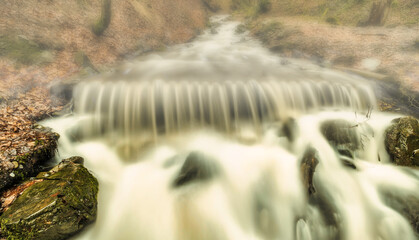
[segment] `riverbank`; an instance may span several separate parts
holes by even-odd
[[[274,17],[267,15],[250,20],[246,24],[252,35],[260,39],[266,47],[284,57],[301,58],[316,62],[322,66],[348,72],[372,79],[385,87],[380,87],[380,92],[376,92],[380,101],[379,105],[381,111],[393,111],[408,114],[419,113],[419,50],[417,46],[417,39],[419,39],[419,31],[415,28],[406,26],[386,27],[371,27],[337,26],[296,16],[292,17]]]
[[[99,0],[89,1],[54,2],[29,0],[22,3],[11,1],[3,2],[0,12],[0,164],[2,172],[7,172],[3,186],[9,186],[18,176],[8,174],[10,169],[19,168],[16,159],[36,151],[39,143],[52,140],[50,131],[37,131],[34,123],[51,116],[62,109],[67,102],[59,96],[52,96],[50,90],[55,83],[70,78],[73,83],[107,69],[123,59],[132,58],[150,51],[163,50],[166,46],[186,42],[196,36],[206,26],[207,10],[200,0],[179,0],[167,2],[162,0],[144,1],[140,2],[135,0],[125,1],[120,0],[104,1]],[[19,175],[19,180],[27,177]]]

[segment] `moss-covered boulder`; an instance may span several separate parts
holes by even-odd
[[[385,132],[385,143],[386,149],[390,156],[392,161],[397,165],[410,166],[419,166],[419,124],[418,120],[412,117],[403,117],[392,120],[392,124]]]
[[[78,157],[64,160],[58,165],[49,171],[40,173],[34,181],[36,182],[22,191],[15,201],[8,206],[0,218],[2,236],[8,239],[33,239],[54,240],[65,239],[78,232],[96,219],[97,209],[97,203],[98,183],[94,176],[81,164],[83,159]]]

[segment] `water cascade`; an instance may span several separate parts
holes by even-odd
[[[301,240],[417,239],[417,235],[407,219],[390,203],[392,199],[419,198],[419,171],[391,166],[384,146],[383,131],[396,116],[380,113],[376,109],[376,101],[370,85],[365,79],[301,61],[282,58],[269,52],[247,34],[234,31],[239,23],[232,21],[225,15],[212,18],[215,29],[209,30],[192,42],[128,62],[114,71],[79,84],[74,91],[74,114],[43,123],[60,133],[60,157],[79,155],[85,157],[85,165],[96,175],[100,184],[98,221],[73,239],[80,240],[107,239],[178,240],[268,240],[272,239]],[[328,128],[338,129],[342,123],[346,132],[344,138],[328,136]]]

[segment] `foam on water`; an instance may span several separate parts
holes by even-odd
[[[375,110],[375,99],[367,82],[360,78],[299,61],[286,59],[273,55],[245,33],[239,34],[235,32],[238,23],[223,16],[213,18],[217,33],[209,30],[193,42],[171,48],[167,52],[148,56],[129,62],[112,73],[78,85],[74,94],[75,108],[74,115],[45,122],[61,135],[59,146],[60,157],[79,155],[85,157],[85,164],[95,175],[100,182],[98,219],[94,225],[73,239],[92,240],[136,239],[153,240],[255,240],[282,239],[286,240],[371,239],[416,239],[415,232],[406,219],[389,205],[384,197],[387,190],[401,197],[410,196],[419,199],[419,172],[391,166],[383,141],[384,130],[396,116],[379,113]],[[354,150],[351,162],[356,166],[356,170],[344,166],[338,153],[322,134],[320,127],[326,120],[342,119],[352,123],[362,146]],[[207,181],[194,181],[176,188],[173,184],[190,152],[198,152],[208,157],[218,172]],[[319,162],[313,178],[316,193],[310,197],[302,182],[301,160],[305,151],[309,146],[317,150]],[[295,125],[294,139],[285,136],[284,126],[291,117]]]

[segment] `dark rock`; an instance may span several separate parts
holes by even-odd
[[[295,119],[293,118],[288,118],[284,123],[281,130],[282,130],[282,132],[287,138],[290,142],[293,142],[297,137],[299,133],[299,131],[297,123]]]
[[[202,153],[198,152],[191,152],[187,157],[181,169],[179,174],[176,178],[173,184],[175,188],[183,186],[190,183],[199,181],[200,182],[208,181],[219,173],[218,168],[214,160],[206,155]]]
[[[58,134],[51,132],[51,129],[47,128],[37,125],[33,127],[38,131],[46,133],[45,139],[38,140],[35,142],[35,146],[28,148],[26,153],[17,156],[12,159],[11,162],[15,162],[17,166],[11,168],[0,166],[0,191],[9,186],[20,181],[23,181],[37,173],[42,166],[41,165],[54,157],[57,147],[57,143],[59,136]]]
[[[324,222],[328,227],[329,233],[331,237],[327,239],[335,239],[333,240],[343,239],[344,230],[341,226],[341,222],[339,216],[340,214],[337,207],[334,203],[333,198],[327,195],[325,191],[320,188],[316,193],[312,194],[309,198],[309,204],[317,208],[322,217]]]
[[[398,195],[393,192],[388,191],[382,193],[382,199],[387,205],[395,210],[405,217],[408,220],[416,234],[419,238],[419,197],[411,195],[407,196],[402,196]]]
[[[317,155],[317,150],[311,147],[310,147],[306,149],[306,150],[301,161],[300,169],[302,177],[303,184],[305,189],[307,189],[308,194],[310,195],[316,192],[313,182],[313,177],[315,170],[315,169],[319,162]]]
[[[352,159],[353,159],[353,155],[352,152],[346,149],[338,149],[338,151],[339,155]]]
[[[419,156],[418,152],[419,146],[419,124],[418,120],[412,117],[402,117],[404,118],[399,118],[392,121],[393,124],[385,131],[385,143],[386,149],[390,156],[392,161],[397,165],[410,166],[419,166]]]
[[[23,190],[19,195],[15,201],[8,206],[0,218],[2,235],[8,239],[29,239],[58,240],[65,239],[81,230],[87,225],[96,219],[97,207],[98,182],[89,172],[86,168],[79,164],[81,158],[71,158],[63,161],[48,172],[40,173],[31,185]]]
[[[342,164],[346,167],[356,170],[357,168],[355,164],[350,160],[341,158],[341,160],[340,158]]]
[[[320,130],[323,135],[329,142],[333,146],[338,149],[346,149],[352,151],[360,148],[361,144],[359,135],[357,131],[357,125],[344,120],[337,119],[339,120],[330,120],[326,121],[321,124]]]

